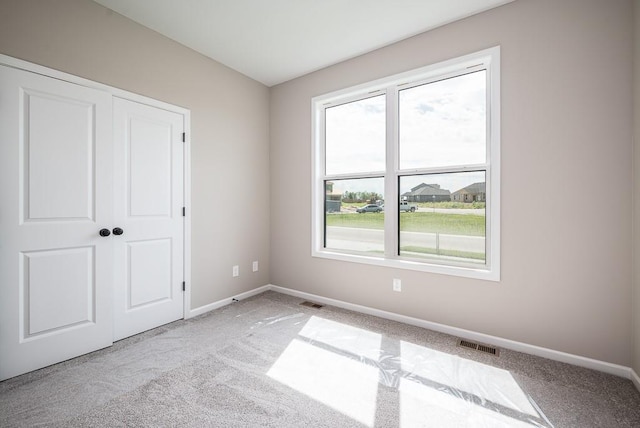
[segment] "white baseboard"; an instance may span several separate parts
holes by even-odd
[[[224,299],[190,310],[184,318],[187,319],[200,315],[227,305],[232,303],[234,299],[239,300],[245,299],[269,290],[271,289],[271,285],[265,285],[229,298]]]
[[[632,369],[630,369],[630,375],[631,379],[638,391],[640,391],[640,376]]]
[[[366,314],[423,328],[512,350],[549,359],[595,370],[622,377],[631,380],[640,392],[640,378],[634,370],[628,367],[541,347],[446,325],[359,305],[274,285],[268,284],[232,297],[215,302],[189,311],[185,319],[194,317],[230,304],[234,299],[241,300],[271,290],[303,299]]]
[[[404,323],[455,336],[501,347],[507,349],[538,356],[615,375],[632,380],[632,370],[627,367],[554,350],[472,331],[423,320],[381,310],[324,297],[282,287],[271,285],[271,290],[319,303],[321,303]],[[633,381],[639,389],[638,378]]]

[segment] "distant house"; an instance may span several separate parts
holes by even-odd
[[[449,190],[441,188],[439,184],[429,184],[421,183],[420,185],[416,186],[409,192],[402,194],[402,199],[411,202],[434,202],[451,201],[451,194]]]
[[[452,194],[452,200],[455,202],[486,202],[486,182],[477,182],[457,191]]]
[[[326,212],[340,212],[341,208],[342,194],[334,192],[333,187],[335,183],[328,181],[326,183],[326,193],[325,208]]]

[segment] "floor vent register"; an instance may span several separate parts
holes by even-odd
[[[495,347],[488,345],[473,342],[463,339],[459,339],[457,345],[464,348],[475,350],[479,352],[487,353],[492,355],[499,356],[499,349]]]
[[[319,309],[323,307],[323,305],[307,301],[305,301],[299,304],[302,306],[304,306]]]

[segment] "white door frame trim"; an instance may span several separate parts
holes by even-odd
[[[151,98],[67,73],[2,54],[0,54],[0,65],[3,65],[57,79],[82,86],[107,92],[113,96],[182,114],[185,120],[184,127],[186,135],[184,150],[184,205],[186,209],[184,221],[184,279],[186,286],[183,294],[184,304],[183,318],[187,318],[191,310],[190,306],[191,296],[191,181],[191,142],[190,109],[167,103]]]

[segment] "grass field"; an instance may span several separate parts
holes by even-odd
[[[436,232],[455,235],[478,236],[485,236],[485,216],[475,215],[422,212],[417,212],[413,213],[400,213],[400,223],[401,231],[416,232]],[[326,215],[327,226],[378,229],[384,229],[384,213],[366,213],[362,214],[342,213],[335,213]]]

